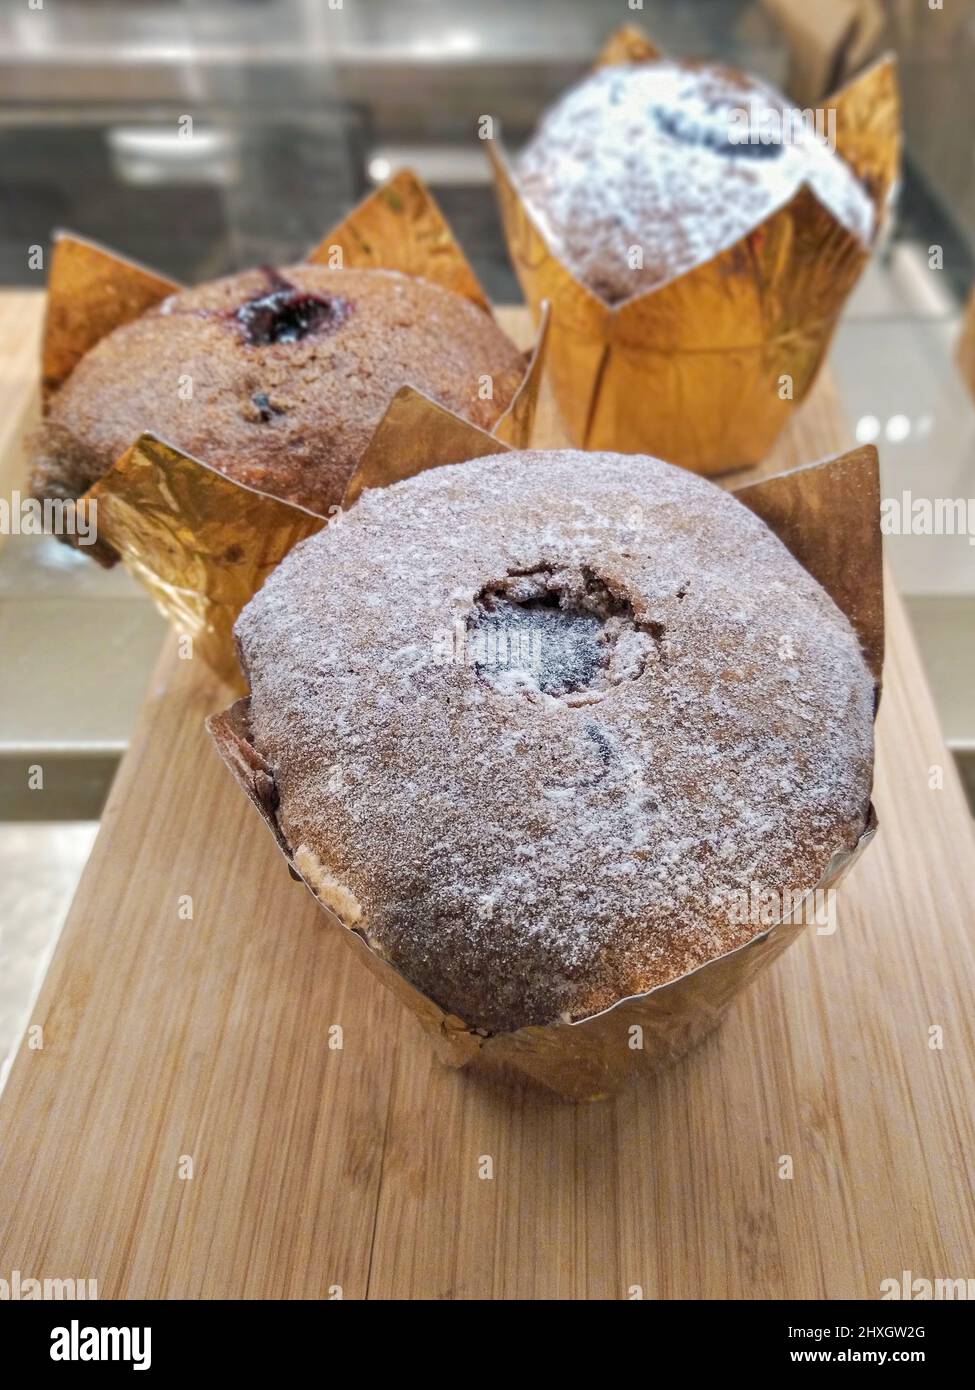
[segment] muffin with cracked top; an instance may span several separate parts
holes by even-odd
[[[341,501],[345,486],[394,394],[407,383],[488,431],[510,403],[524,375],[524,358],[487,313],[461,296],[424,280],[382,270],[335,270],[308,264],[282,270],[253,270],[173,294],[141,317],[114,330],[91,349],[61,386],[29,448],[33,457],[32,490],[37,498],[77,498],[106,472],[140,433],[148,430],[245,484],[325,515]]]
[[[699,477],[652,458],[566,450],[505,455],[438,469],[362,497],[339,528],[328,528],[297,546],[243,611],[235,629],[250,688],[250,740],[274,784],[277,824],[299,870],[323,903],[440,1008],[488,1034],[588,1016],[726,954],[758,934],[735,910],[755,882],[774,893],[806,891],[820,883],[835,852],[855,848],[866,822],[872,775],[874,683],[849,620],[764,523],[735,498]]]

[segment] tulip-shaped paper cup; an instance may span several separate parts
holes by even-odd
[[[330,518],[244,484],[151,433],[143,433],[76,503],[85,520],[85,533],[97,537],[90,552],[105,565],[121,560],[151,593],[161,611],[193,645],[193,651],[224,679],[240,683],[231,632],[239,611],[296,542],[324,526]],[[307,262],[352,269],[394,270],[461,294],[489,316],[491,308],[466,258],[430,194],[412,172],[402,171],[363,202],[308,255]],[[43,395],[47,406],[83,356],[112,330],[134,320],[180,288],[177,284],[87,241],[63,234],[54,247],[43,348]],[[401,465],[411,456],[415,468],[467,458],[468,429],[454,441],[455,425],[468,425],[461,417],[429,400],[405,378],[364,451],[349,487],[359,487],[358,478],[374,476],[377,443],[399,429],[406,433]],[[542,369],[547,321],[544,313],[533,349],[523,355],[523,376],[506,408],[494,422],[484,453],[505,444],[526,445],[532,428]]]
[[[577,275],[548,220],[520,188],[517,170],[494,138],[488,144],[509,252],[526,297],[537,315],[544,300],[553,308],[547,366],[570,439],[582,448],[651,454],[709,476],[764,460],[797,404],[805,398],[824,359],[844,303],[856,283],[883,228],[899,165],[900,119],[894,60],[887,57],[834,96],[826,106],[836,156],[852,170],[874,209],[871,244],[841,222],[807,184],[731,246],[674,278],[612,303]],[[663,63],[662,55],[640,32],[629,27],[612,36],[598,60],[597,67]],[[586,205],[602,208],[595,192]]]
[[[279,796],[273,769],[252,742],[247,697],[207,723],[228,769],[268,825],[295,878],[302,880],[322,906],[329,930],[340,932],[366,965],[417,1018],[444,1061],[451,1065],[532,1083],[573,1101],[599,1099],[620,1091],[637,1076],[650,1074],[679,1058],[716,1026],[727,1006],[744,986],[808,926],[822,921],[823,894],[834,887],[877,830],[873,807],[868,808],[856,847],[837,851],[826,866],[821,881],[785,913],[762,914],[754,936],[745,944],[643,994],[622,998],[598,1015],[491,1035],[445,1010],[387,961],[365,928],[346,926],[326,903],[322,881],[301,871],[306,859],[287,840],[278,817]],[[883,656],[883,616],[877,451],[868,446],[839,457],[744,486],[737,494],[741,504],[758,513],[845,613],[857,634],[879,693]],[[391,430],[386,447],[376,452],[369,474],[358,479],[357,492],[419,472],[414,459],[399,457],[406,437],[401,430]],[[451,425],[455,446],[464,430],[469,433],[470,457],[483,457],[494,441],[468,425]]]

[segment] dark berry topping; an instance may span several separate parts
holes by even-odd
[[[715,154],[759,161],[779,158],[783,153],[782,145],[779,141],[745,138],[751,133],[740,131],[732,122],[731,111],[711,122],[697,121],[693,116],[674,108],[653,106],[648,110],[661,131],[682,144],[710,148]]]
[[[266,423],[271,421],[274,417],[285,413],[279,408],[272,404],[267,392],[257,392],[252,395],[251,400],[258,412],[262,422]]]
[[[265,269],[269,284],[266,292],[247,301],[236,310],[235,317],[242,326],[249,342],[256,346],[297,342],[310,335],[334,330],[346,319],[352,307],[349,301],[339,296],[328,297],[301,289],[287,281],[277,271]]]

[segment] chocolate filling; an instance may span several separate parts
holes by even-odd
[[[663,635],[661,624],[637,624],[629,601],[615,595],[591,571],[543,568],[510,576],[480,592],[467,622],[467,646],[479,676],[506,694],[539,692],[558,698],[587,694],[595,699],[620,681],[638,678]]]

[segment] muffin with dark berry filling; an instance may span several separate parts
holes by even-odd
[[[394,394],[409,384],[488,431],[512,400],[524,374],[524,358],[487,313],[461,296],[422,280],[381,270],[334,270],[307,264],[282,270],[253,270],[174,294],[134,321],[114,330],[85,355],[54,397],[48,415],[32,440],[32,489],[36,498],[77,498],[107,472],[140,433],[149,430],[242,483],[324,514],[341,502],[347,482]]]

